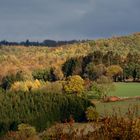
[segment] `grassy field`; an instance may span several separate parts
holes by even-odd
[[[123,115],[127,113],[128,112],[128,108],[133,108],[134,111],[134,108],[138,108],[138,112],[140,116],[140,99],[132,99],[130,100],[120,101],[116,102],[100,103],[101,102],[97,103],[96,104],[96,108],[100,115],[102,115],[109,114],[107,115],[113,114],[113,110],[118,113],[120,114],[118,115]]]
[[[114,96],[125,97],[129,97],[140,96],[140,83],[115,83],[115,87],[116,87],[115,91],[113,91],[108,95]]]
[[[140,116],[140,99],[132,99],[128,100],[115,102],[102,103],[100,102],[96,103],[96,107],[98,112],[99,112],[100,115],[104,115],[105,113],[110,114],[112,114],[114,110],[121,115],[121,114],[124,115],[127,111],[128,113],[128,108],[132,108],[137,106],[139,110],[138,112]],[[116,90],[111,92],[109,95],[110,96],[127,97],[131,97],[140,96],[140,83],[115,83],[116,87]]]
[[[126,97],[131,97],[140,96],[140,83],[126,83],[120,82],[122,83],[115,83],[115,87],[114,91],[112,91],[107,95],[111,96]],[[95,97],[93,92],[89,93],[88,94],[88,98],[90,99],[94,99]]]

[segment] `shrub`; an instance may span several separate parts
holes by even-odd
[[[103,98],[102,97],[102,91],[100,86],[95,82],[93,82],[88,92],[87,91],[88,96],[92,96],[92,98],[99,99]]]
[[[64,85],[64,90],[66,93],[75,94],[81,94],[84,90],[84,81],[79,75],[75,75],[73,76],[69,76],[67,79],[66,83]]]
[[[32,74],[33,78],[36,79],[46,81],[56,81],[56,77],[57,78],[55,74],[54,73],[54,68],[49,68],[51,69],[42,69],[33,71]]]
[[[27,137],[27,138],[32,136],[36,135],[36,129],[33,127],[27,124],[21,124],[19,125],[18,126],[18,130],[21,136],[22,135],[23,135]]]
[[[86,113],[86,117],[88,121],[94,121],[98,120],[99,115],[95,108],[92,106],[91,106],[87,108]]]

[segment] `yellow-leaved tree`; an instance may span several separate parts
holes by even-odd
[[[13,84],[12,85],[10,90],[16,92],[21,91],[25,91],[23,92],[28,91],[30,90],[28,88],[27,85],[24,84],[26,83],[19,81],[21,82],[18,81]]]
[[[109,76],[113,78],[116,83],[118,77],[122,76],[123,72],[123,69],[118,65],[112,65],[108,67],[107,70],[107,76]]]
[[[84,81],[79,75],[75,75],[73,76],[69,76],[64,84],[64,91],[67,93],[74,94],[78,94],[78,95],[82,93],[83,93],[84,89]]]
[[[22,91],[28,91],[35,90],[41,88],[42,84],[39,80],[32,81],[26,80],[28,81],[18,81],[13,84],[12,85],[10,90],[15,92]]]

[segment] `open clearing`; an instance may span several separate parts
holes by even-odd
[[[123,98],[128,97],[136,97],[140,96],[140,83],[131,83],[133,82],[129,83],[121,82],[117,82],[116,84],[115,82],[115,87],[114,91],[112,91],[107,95],[110,96],[115,96]],[[90,92],[92,93],[88,93],[88,98],[92,100],[93,99],[95,99],[95,97],[94,93]]]
[[[138,108],[138,112],[140,116],[140,99],[130,99],[132,100],[119,101],[115,102],[101,103],[96,103],[96,108],[100,115],[109,115],[113,114],[113,110],[118,113],[120,114],[118,115],[123,115],[127,113],[128,112],[128,108],[133,108],[133,110],[137,108]]]
[[[130,99],[128,100],[112,102],[109,102],[105,103],[97,102],[96,105],[97,111],[98,111],[100,115],[108,114],[108,115],[113,113],[113,110],[121,115],[121,114],[123,115],[128,112],[128,108],[136,108],[137,106],[139,115],[140,115],[140,99]],[[140,96],[140,83],[115,83],[116,87],[116,90],[111,92],[109,95],[110,96],[117,96],[123,98],[128,97],[132,98],[130,97],[136,97]]]
[[[115,83],[115,91],[110,92],[109,96],[113,96],[124,97],[129,97],[140,96],[140,83]]]

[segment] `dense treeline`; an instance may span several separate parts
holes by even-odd
[[[38,130],[42,130],[46,128],[56,121],[63,121],[69,120],[70,116],[71,116],[77,121],[81,121],[85,120],[85,115],[84,113],[87,107],[92,106],[94,106],[87,99],[81,98],[77,96],[70,95],[66,95],[51,93],[42,92],[38,91],[34,92],[26,92],[10,93],[10,92],[6,94],[0,92],[0,132],[1,134],[9,130],[15,130],[18,124],[23,123],[27,123],[32,125],[35,126]]]
[[[2,41],[0,41],[0,46],[20,46],[18,45],[23,46],[42,46],[55,47],[64,45],[77,43],[80,42],[86,42],[84,40],[82,41],[73,40],[67,41],[61,41],[49,40],[45,40],[42,42],[35,42],[27,40],[26,41],[18,42],[11,42],[4,40]]]
[[[112,51],[107,51],[109,52],[103,53],[101,49],[100,51],[95,51],[92,53],[88,55],[83,57],[79,57],[68,59],[64,64],[62,68],[63,72],[66,77],[72,75],[79,75],[83,77],[84,78],[88,78],[91,80],[96,80],[103,75],[110,76],[115,80],[113,81],[124,81],[130,78],[133,78],[133,81],[135,81],[140,79],[140,53],[138,52],[131,52],[127,54],[126,58],[122,58],[122,56]]]

